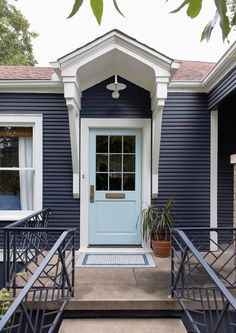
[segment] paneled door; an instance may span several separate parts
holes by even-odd
[[[89,156],[90,166],[90,189],[89,230],[89,245],[141,245],[140,221],[139,217],[141,210],[141,151],[142,145],[141,130],[125,129],[127,130],[117,129],[106,130],[98,129],[91,129],[90,132]]]

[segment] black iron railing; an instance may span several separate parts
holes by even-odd
[[[5,250],[4,260],[5,262],[5,280],[6,286],[15,298],[7,312],[0,322],[0,332],[33,332],[37,333],[50,332],[56,332],[63,310],[74,291],[75,242],[75,229],[68,230],[62,229],[48,228],[48,217],[51,213],[50,210],[44,210],[10,225],[4,228]]]
[[[48,218],[51,213],[51,209],[45,209],[9,225],[4,228],[4,278],[5,286],[13,289],[14,294],[15,296],[16,279],[17,273],[21,272],[23,269],[29,273],[35,270],[35,264],[38,265],[38,260],[42,253],[47,253],[51,245],[48,241]],[[26,274],[22,282],[24,287],[26,280]],[[52,238],[52,234],[50,234],[50,238]]]
[[[182,230],[174,229],[172,235],[172,294],[177,298],[185,312],[188,322],[191,326],[191,331],[198,333],[231,333],[236,332],[236,257],[235,253],[236,239],[236,229],[226,228],[209,229],[195,228],[183,228]]]

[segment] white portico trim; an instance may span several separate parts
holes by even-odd
[[[161,130],[162,114],[163,109],[167,95],[168,86],[171,78],[179,66],[179,63],[175,63],[173,60],[117,30],[113,30],[105,35],[61,58],[51,64],[55,71],[58,77],[64,85],[64,92],[69,114],[73,171],[73,194],[75,198],[79,198],[79,114],[81,107],[81,99],[83,90],[87,89],[104,80],[116,74],[137,85],[149,91],[150,93],[153,116],[153,138],[152,165],[153,179],[152,194],[155,198],[158,193],[158,172]]]

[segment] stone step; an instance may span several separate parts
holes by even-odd
[[[124,311],[128,310],[133,311],[137,310],[144,311],[176,311],[181,310],[181,307],[176,299],[170,297],[162,299],[154,299],[150,296],[149,298],[145,299],[140,298],[126,299],[101,299],[81,299],[71,298],[66,307],[66,310],[71,311],[104,311],[111,310]],[[52,309],[58,307],[56,302],[50,305]]]
[[[148,333],[152,332],[159,333],[187,333],[187,332],[181,320],[179,319],[166,318],[150,319],[106,319],[103,318],[99,319],[64,319],[59,330],[59,333],[79,333],[77,332],[86,333],[126,333]]]

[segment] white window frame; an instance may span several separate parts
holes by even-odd
[[[42,159],[43,161],[42,152],[42,114],[23,114],[19,115],[13,114],[0,114],[0,126],[25,127],[32,127],[33,131],[33,162],[32,169],[34,172],[34,192],[33,211],[27,210],[28,211],[18,210],[0,210],[0,220],[6,220],[13,221],[24,217],[33,213],[34,212],[42,209]],[[19,168],[6,168],[9,170],[19,170]]]

